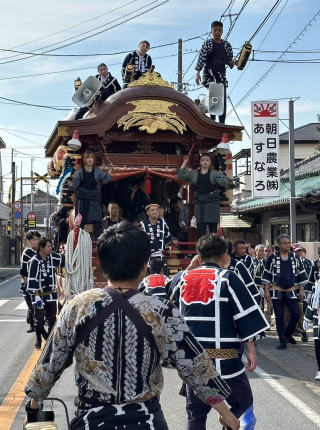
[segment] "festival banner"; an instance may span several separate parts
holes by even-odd
[[[251,159],[252,197],[258,198],[273,197],[280,197],[280,173],[279,158],[280,154],[279,143],[279,111],[278,102],[260,102],[251,102],[252,138]]]

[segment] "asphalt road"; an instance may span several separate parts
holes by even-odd
[[[317,370],[312,339],[307,343],[298,342],[297,346],[281,351],[274,349],[278,343],[274,329],[268,332],[267,338],[259,342],[258,349],[259,369],[249,376],[254,395],[255,413],[258,421],[255,429],[260,430],[314,430],[320,428],[320,383],[313,379]],[[26,334],[28,326],[25,321],[26,311],[23,300],[18,291],[19,287],[19,277],[0,282],[0,361],[1,365],[0,376],[0,404],[1,404],[34,350],[33,346],[35,339],[34,334]],[[180,389],[181,383],[176,371],[171,366],[163,369],[165,377],[165,386],[161,399],[162,407],[169,426],[170,430],[185,430],[185,399],[178,394]],[[71,419],[75,409],[73,402],[77,392],[74,384],[73,367],[67,369],[52,391],[51,396],[60,398],[67,404]],[[56,420],[59,430],[67,429],[63,407],[55,401],[53,407],[56,414]],[[21,430],[25,413],[22,405],[12,425],[10,430]],[[207,429],[222,429],[217,420],[216,412],[212,411],[209,415]],[[51,409],[51,402],[45,402],[45,409]]]

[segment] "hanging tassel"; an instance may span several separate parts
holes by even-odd
[[[152,194],[151,193],[151,180],[150,182],[151,175],[150,177],[148,170],[148,166],[146,169],[145,186],[145,193],[148,195]]]

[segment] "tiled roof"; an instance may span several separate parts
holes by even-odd
[[[318,152],[303,160],[295,165],[295,177],[296,179],[309,177],[311,176],[318,175],[320,174],[320,152]],[[281,180],[289,180],[289,168],[283,170],[281,176]]]
[[[294,130],[294,138],[295,142],[300,141],[315,141],[317,144],[320,140],[320,133],[317,129],[318,126],[319,128],[319,123],[310,123],[303,126],[299,127]],[[289,132],[285,132],[285,133],[280,134],[280,143],[285,141],[289,142]]]
[[[254,198],[249,198],[237,201],[236,204],[232,204],[232,210],[238,211],[240,212],[254,209],[278,206],[289,204],[290,195],[290,185],[289,181],[284,181],[280,183],[280,197],[276,198],[264,198],[260,199]],[[295,180],[296,194],[296,198],[302,198],[307,196],[313,189],[320,188],[320,176],[314,176],[301,179]]]

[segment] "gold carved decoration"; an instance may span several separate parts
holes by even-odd
[[[183,131],[187,130],[184,121],[179,118],[176,113],[170,111],[168,107],[177,106],[177,104],[165,101],[157,100],[139,100],[127,102],[127,104],[132,104],[137,107],[121,118],[117,123],[119,127],[123,125],[125,131],[134,126],[138,126],[140,131],[145,131],[150,134],[154,134],[159,130],[169,130],[183,134]]]
[[[134,87],[146,85],[159,86],[161,86],[174,89],[173,88],[175,87],[166,81],[157,73],[152,71],[148,71],[142,76],[137,80],[133,82],[128,85],[130,87]]]

